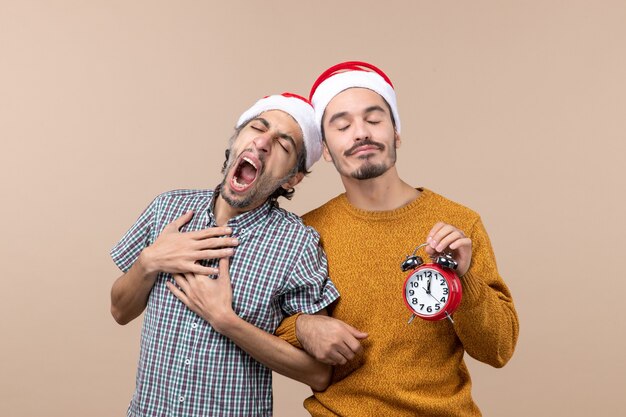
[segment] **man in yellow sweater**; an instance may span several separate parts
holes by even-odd
[[[495,367],[503,367],[513,354],[518,335],[518,320],[509,290],[498,273],[489,239],[478,214],[425,188],[414,188],[399,177],[395,164],[401,129],[394,88],[388,77],[378,68],[362,62],[347,62],[331,67],[318,78],[311,91],[311,98],[324,141],[323,157],[335,165],[346,191],[303,217],[306,224],[318,230],[329,261],[329,274],[342,296],[329,311],[329,315],[297,315],[286,319],[277,333],[297,346],[301,346],[320,361],[335,366],[331,387],[307,399],[304,406],[314,416],[477,416],[481,414],[471,395],[471,380],[463,359],[464,353]],[[462,285],[462,301],[451,320],[429,321],[417,319],[407,324],[410,314],[403,302],[403,284],[406,273],[399,268],[406,255],[424,241],[429,255],[450,251],[458,263],[456,271]]]

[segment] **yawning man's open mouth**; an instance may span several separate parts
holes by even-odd
[[[253,155],[249,154],[246,154],[241,156],[234,171],[231,182],[231,186],[234,191],[241,192],[246,191],[257,179],[260,169],[261,164],[260,160]]]

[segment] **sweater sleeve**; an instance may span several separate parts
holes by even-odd
[[[275,330],[275,335],[286,341],[297,348],[302,349],[302,347],[296,335],[296,321],[298,317],[301,313],[297,313],[297,314],[287,317],[282,321],[279,327]]]
[[[489,238],[479,217],[474,224],[471,234],[472,244],[472,259],[469,270],[461,279],[463,294],[461,303],[454,315],[455,325],[455,330],[467,353],[475,359],[499,368],[505,365],[512,356],[518,339],[519,327],[518,319],[510,291],[498,273],[494,255]]]

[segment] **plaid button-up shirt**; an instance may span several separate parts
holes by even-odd
[[[272,371],[256,361],[227,338],[217,332],[204,320],[191,311],[168,290],[165,283],[172,278],[170,274],[159,273],[149,297],[141,335],[141,347],[135,391],[128,410],[128,416],[222,416],[226,417],[272,416]],[[338,292],[327,276],[326,257],[319,244],[319,236],[315,230],[303,225],[299,217],[266,202],[261,207],[233,218],[228,223],[239,243],[230,262],[230,271],[233,290],[233,309],[242,319],[272,334],[284,317],[298,312],[315,313],[338,298]],[[193,219],[180,230],[193,231],[216,225],[212,210],[214,190],[180,190],[162,194],[155,199],[111,252],[112,259],[123,272],[128,271],[143,249],[154,242],[164,227],[189,210],[194,210]],[[217,259],[204,264],[217,267]]]

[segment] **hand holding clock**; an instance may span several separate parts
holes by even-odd
[[[466,273],[469,268],[472,254],[472,242],[470,238],[466,237],[462,231],[451,225],[443,222],[437,222],[429,232],[427,240],[428,245],[425,249],[428,255],[432,256],[447,251],[451,251],[453,258],[457,261],[458,265],[456,271],[457,276],[461,277]]]

